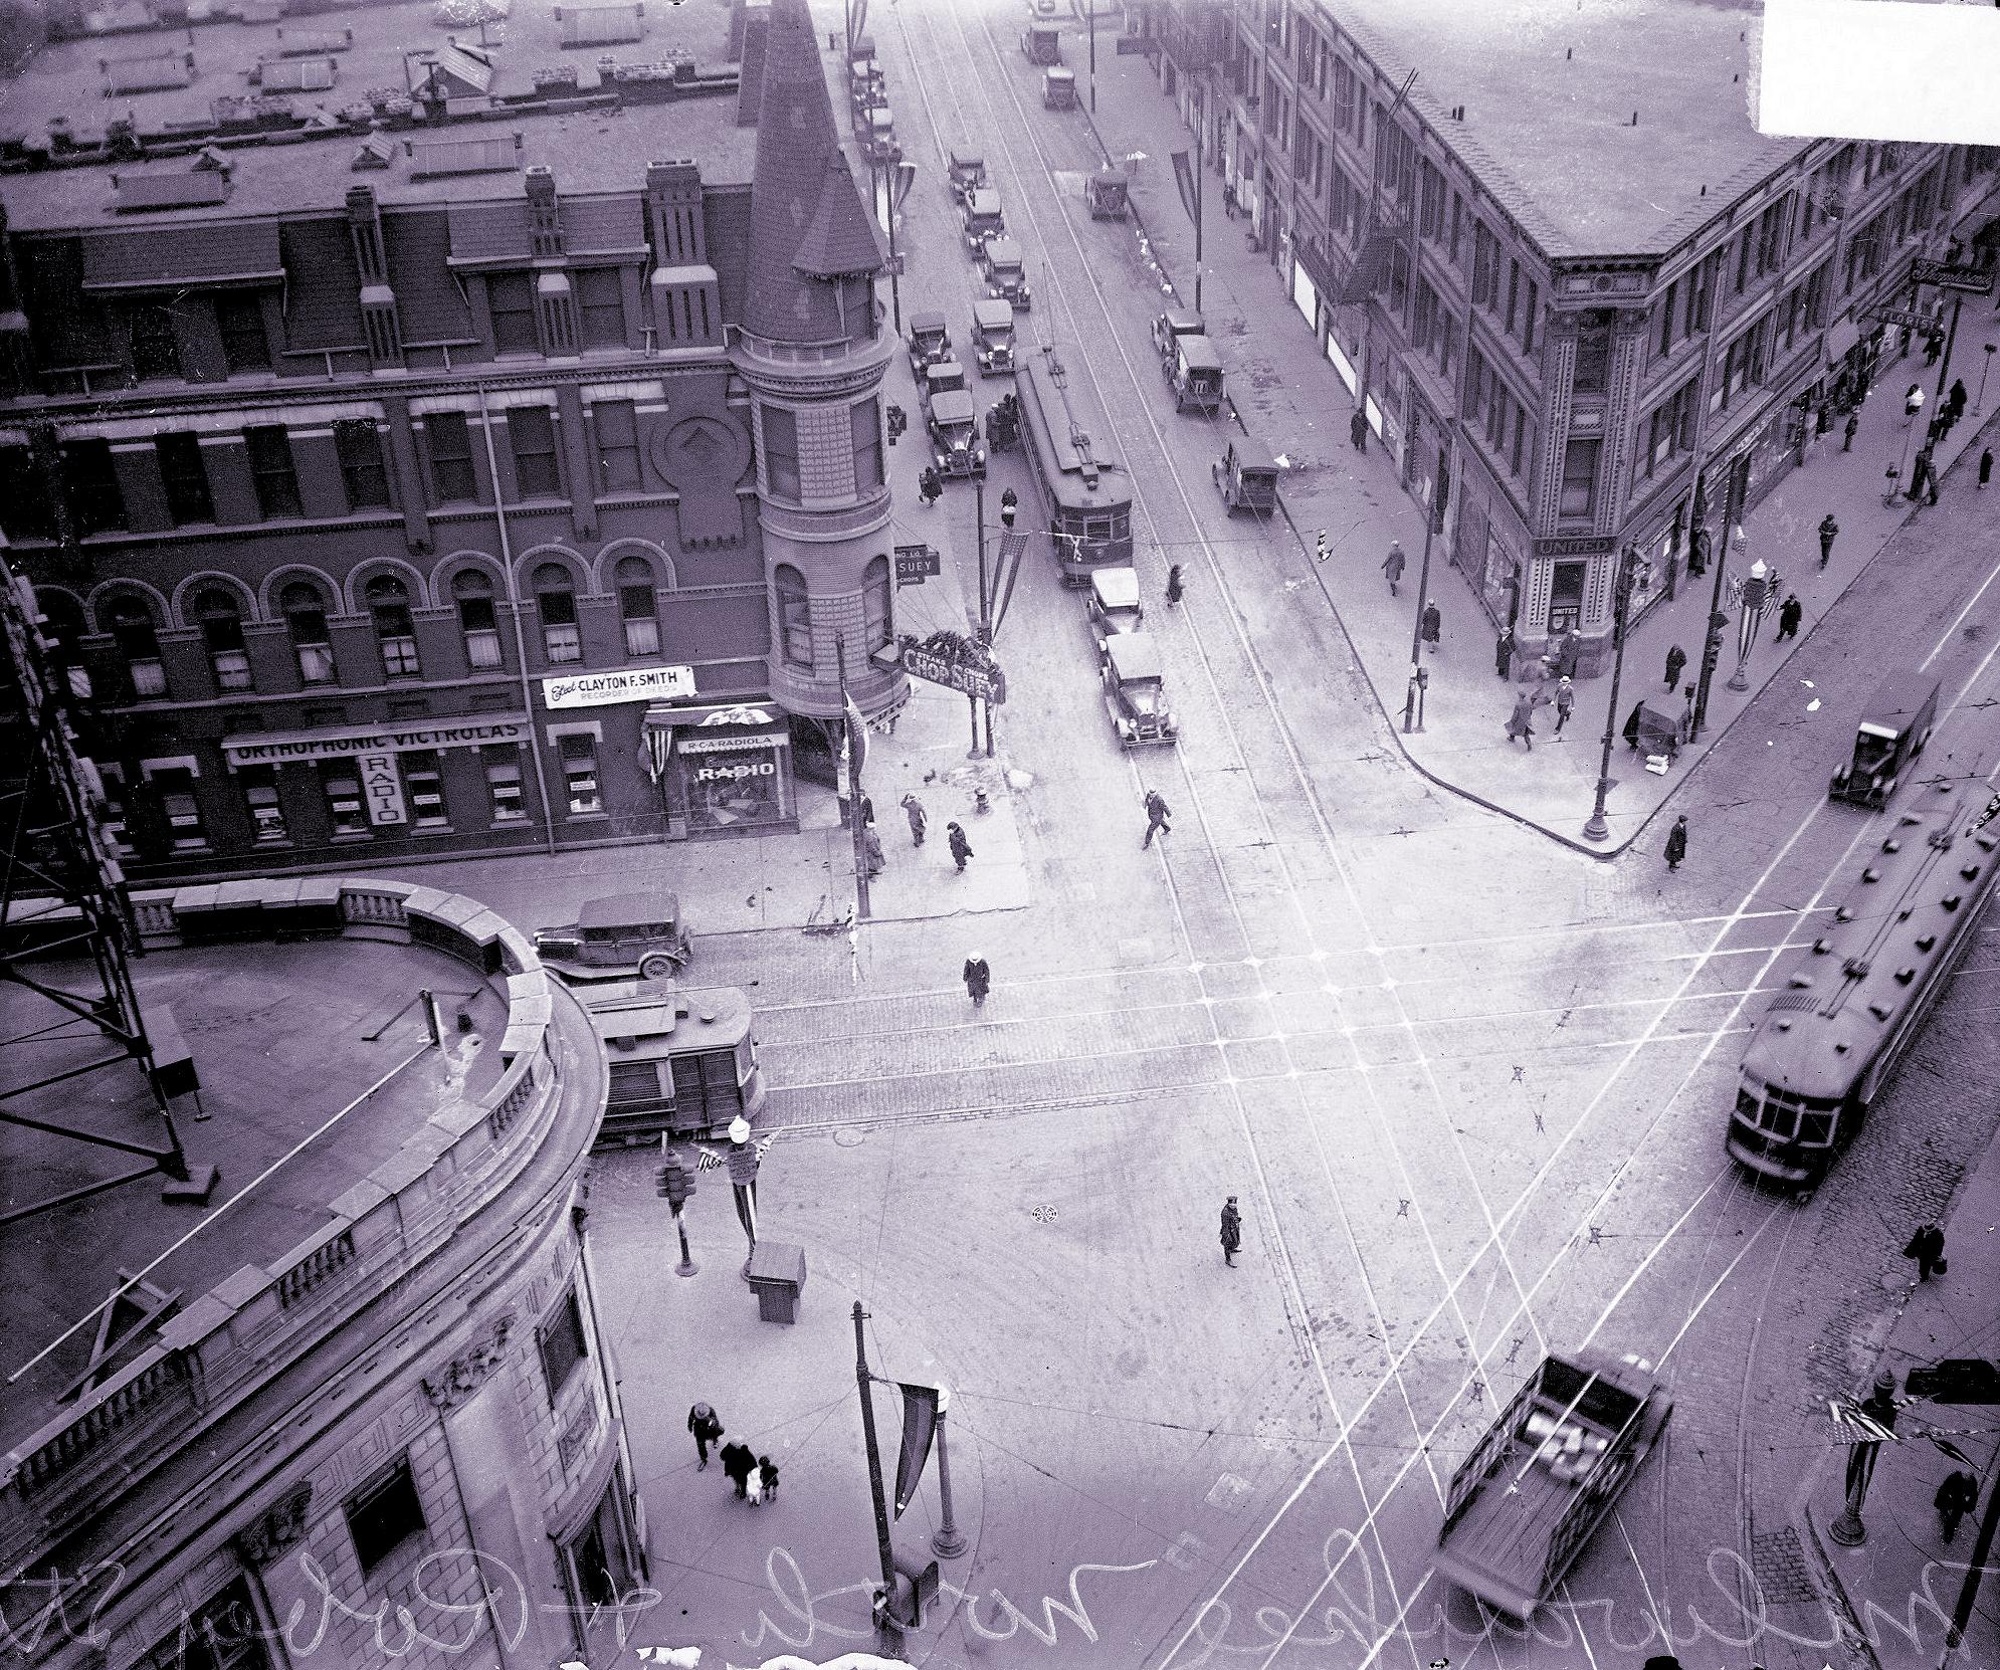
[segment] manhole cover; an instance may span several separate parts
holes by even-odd
[[[1030,1209],[1030,1216],[1036,1221],[1045,1225],[1054,1223],[1058,1216],[1058,1210],[1054,1205],[1042,1204]]]
[[[1164,1560],[1178,1570],[1189,1571],[1205,1554],[1205,1546],[1201,1539],[1190,1533],[1184,1532],[1163,1553]]]
[[[1252,1489],[1248,1481],[1238,1476],[1226,1472],[1220,1475],[1205,1499],[1208,1505],[1231,1513],[1241,1511]]]
[[[1769,1603],[1817,1603],[1821,1597],[1806,1565],[1803,1548],[1795,1528],[1787,1525],[1775,1531],[1753,1535],[1751,1541],[1751,1567],[1763,1599]]]
[[[847,1147],[857,1146],[865,1141],[866,1133],[860,1130],[851,1128],[842,1128],[835,1131],[833,1139],[838,1146]]]

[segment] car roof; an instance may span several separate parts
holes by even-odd
[[[1864,705],[1862,716],[1865,722],[1901,729],[1939,690],[1939,680],[1928,674],[1901,670],[1885,678]]]
[[[1204,322],[1201,314],[1187,310],[1170,310],[1158,316],[1174,334],[1202,333],[1204,329]]]
[[[1050,81],[1075,81],[1075,70],[1060,66],[1052,66],[1045,71],[1045,78]]]
[[[1230,445],[1239,472],[1257,473],[1262,472],[1275,474],[1279,467],[1274,457],[1257,442],[1247,439],[1232,441]]]
[[[1106,651],[1119,679],[1164,678],[1163,664],[1157,640],[1142,631],[1117,636],[1107,640]]]
[[[974,421],[975,408],[972,394],[967,390],[950,389],[938,392],[932,397],[931,408],[933,417],[940,422]]]
[[[964,379],[964,369],[961,363],[954,358],[948,358],[933,362],[925,368],[925,377],[928,385],[947,384]]]
[[[971,192],[968,203],[968,214],[975,216],[1002,213],[1000,194],[996,188],[984,186],[976,188]]]
[[[909,329],[912,334],[934,331],[944,332],[948,330],[947,320],[943,312],[916,312],[909,315]]]
[[[950,165],[955,168],[964,169],[980,169],[984,167],[983,152],[954,146],[949,153]]]
[[[678,918],[678,900],[671,891],[655,889],[599,897],[585,901],[578,911],[576,921],[579,929],[676,922]]]
[[[1208,370],[1222,370],[1222,363],[1219,354],[1211,340],[1202,333],[1182,333],[1177,335],[1178,353],[1191,369]]]
[[[975,301],[973,312],[975,324],[988,328],[1013,328],[1014,312],[1012,306],[1004,300],[996,298],[985,298]]]
[[[1139,602],[1139,586],[1135,568],[1128,565],[1117,565],[1094,570],[1091,575],[1092,588],[1102,606],[1109,608],[1137,606]]]
[[[985,247],[988,258],[997,263],[1021,264],[1023,258],[1020,244],[1013,237],[993,237],[986,240]]]

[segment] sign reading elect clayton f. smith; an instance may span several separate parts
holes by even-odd
[[[669,698],[686,698],[696,694],[694,667],[680,665],[632,668],[543,678],[544,705],[552,711]]]

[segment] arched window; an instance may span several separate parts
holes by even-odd
[[[364,589],[364,598],[373,620],[385,674],[391,677],[414,677],[421,673],[407,586],[401,579],[391,575],[382,575],[370,580]]]
[[[490,578],[481,570],[469,568],[460,571],[452,580],[452,590],[458,612],[468,666],[475,670],[502,666],[502,651]]]
[[[114,598],[105,609],[104,618],[125,659],[134,697],[139,699],[163,697],[167,692],[153,615],[146,601],[136,594],[124,593]]]
[[[790,565],[779,565],[774,574],[781,638],[781,652],[786,663],[810,671],[814,666],[814,650],[810,599],[802,573]]]
[[[889,560],[879,555],[866,566],[863,583],[866,630],[865,650],[870,655],[889,646],[893,638],[892,587]]]
[[[82,641],[89,631],[82,606],[73,594],[59,589],[44,589],[36,592],[36,603],[43,617],[42,635],[55,644],[52,661],[66,681],[73,694],[86,699],[92,694],[89,674],[83,658]]]
[[[197,593],[192,603],[192,613],[204,636],[217,689],[223,692],[246,691],[254,687],[246,648],[239,602],[235,594],[227,587],[209,586]]]
[[[280,605],[297,658],[302,682],[308,685],[331,683],[336,677],[328,627],[325,598],[317,586],[308,581],[295,581],[285,586],[280,594]]]
[[[618,560],[615,575],[627,657],[658,655],[660,647],[656,577],[651,563],[641,556],[629,556]]]
[[[551,664],[574,663],[582,659],[573,576],[561,563],[549,562],[537,566],[531,575],[542,623],[546,657]]]

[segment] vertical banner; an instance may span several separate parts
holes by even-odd
[[[375,825],[403,825],[408,819],[396,760],[393,752],[360,755],[357,763],[371,822]]]
[[[898,1519],[913,1498],[927,1462],[935,1432],[939,1397],[939,1387],[898,1383],[904,1399],[904,1419],[895,1490],[895,1515]]]
[[[1197,187],[1189,153],[1185,151],[1177,151],[1170,154],[1180,200],[1191,222],[1198,224],[1199,218],[1196,195]]]

